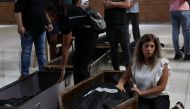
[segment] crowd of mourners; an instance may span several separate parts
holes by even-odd
[[[53,59],[57,57],[57,50],[56,45],[58,42],[62,43],[62,47],[61,54],[62,58],[61,63],[63,76],[65,71],[65,67],[68,59],[71,43],[74,39],[75,45],[73,63],[74,84],[77,84],[91,76],[88,70],[88,66],[92,58],[96,48],[96,44],[99,34],[99,32],[95,30],[90,19],[85,10],[85,8],[89,8],[89,0],[73,0],[69,3],[64,0],[16,0],[14,9],[15,17],[18,27],[18,32],[20,36],[22,52],[21,55],[21,79],[26,77],[29,73],[30,62],[32,47],[33,43],[34,43],[39,69],[39,71],[43,71],[45,63],[47,62],[45,52],[45,41],[47,36],[50,47],[50,59]],[[140,35],[139,22],[139,7],[138,0],[102,0],[102,4],[104,8],[104,19],[106,23],[106,37],[111,49],[111,61],[114,70],[120,70],[120,66],[118,56],[118,48],[121,47],[124,57],[124,61],[126,70],[118,81],[118,85],[114,85],[122,92],[126,92],[125,88],[125,84],[132,80],[133,86],[130,90],[139,94],[139,109],[169,109],[170,103],[168,89],[168,80],[171,70],[168,59],[162,57],[159,38],[152,34],[148,34]],[[170,7],[172,27],[172,36],[175,53],[175,60],[183,59],[184,60],[190,60],[190,23],[189,16],[190,18],[189,3],[185,0],[170,0]],[[135,45],[134,50],[131,49],[130,43],[129,24],[131,21],[132,27],[133,37]],[[179,43],[179,34],[180,26],[182,27],[182,31],[184,38],[184,44],[183,49],[180,50]],[[183,57],[182,51],[185,53]]]

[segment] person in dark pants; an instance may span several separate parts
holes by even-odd
[[[46,35],[45,26],[47,26],[51,31],[52,27],[51,23],[48,19],[47,15],[45,11],[45,1],[41,0],[17,0],[15,3],[15,7],[14,11],[15,13],[15,17],[18,27],[18,33],[20,34],[22,51],[21,56],[21,76],[20,78],[24,77],[29,74],[30,61],[32,48],[33,43],[34,43],[36,52],[39,69],[39,71],[43,71],[44,64],[46,63],[45,48],[45,41]]]
[[[64,4],[61,0],[58,0],[58,1],[55,12],[56,12],[59,18],[59,27],[61,31],[61,35],[63,36],[63,42],[62,67],[65,68],[65,67],[69,53],[71,38],[73,35],[75,38],[75,45],[74,62],[74,83],[76,84],[85,79],[89,77],[90,75],[88,70],[88,66],[90,61],[91,60],[95,50],[97,37],[98,37],[98,33],[95,31],[91,25],[90,20],[86,13],[80,6],[80,0],[76,0],[74,5],[68,5]]]
[[[131,58],[131,54],[129,46],[130,40],[129,42],[129,38],[128,29],[126,23],[126,9],[128,9],[133,6],[136,1],[137,0],[135,0],[132,2],[128,2],[128,0],[104,0],[104,4],[103,4],[105,9],[105,13],[104,18],[106,22],[107,30],[106,28],[106,33],[108,37],[109,42],[111,47],[111,57],[112,63],[114,70],[119,70],[118,52],[118,44],[120,44],[124,55],[125,61],[125,67],[127,68],[129,64]]]
[[[75,49],[74,66],[74,78],[75,84],[89,77],[90,75],[88,68],[89,63],[91,60],[93,56],[95,50],[97,37],[98,37],[97,33],[91,28],[86,28],[82,29],[79,29],[74,36],[76,37],[75,42]]]
[[[131,21],[132,26],[133,38],[136,43],[137,41],[140,37],[139,21],[139,5],[137,1],[135,4],[135,5],[128,10],[127,11],[127,15],[126,13],[127,16],[126,17],[128,29],[129,29],[129,24]]]
[[[145,34],[139,39],[135,48],[134,57],[129,67],[119,80],[117,85],[116,85],[121,91],[125,92],[125,90],[124,85],[130,81],[131,79],[133,86],[130,90],[136,92],[139,96],[139,109],[169,109],[170,105],[169,95],[168,88],[168,82],[169,76],[171,72],[171,68],[169,65],[169,61],[166,59],[161,57],[161,51],[159,39],[154,35],[152,34]]]

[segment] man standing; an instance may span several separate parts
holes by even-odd
[[[190,9],[188,2],[185,0],[170,0],[170,11],[172,27],[172,39],[175,52],[174,60],[179,60],[183,58],[184,61],[185,60],[190,60],[190,13],[189,9]],[[183,57],[183,55],[180,50],[179,44],[179,40],[180,26],[182,29],[182,31],[184,39],[184,50],[185,56]]]
[[[104,0],[104,5],[103,3],[105,10],[105,14],[104,16],[106,23],[107,28],[106,33],[108,37],[111,48],[111,57],[112,63],[114,70],[119,70],[118,53],[118,44],[120,44],[124,54],[125,62],[125,67],[127,68],[129,64],[131,56],[131,54],[129,46],[129,38],[128,29],[126,23],[126,9],[128,9],[134,5],[136,1],[137,0],[130,2],[127,0]]]
[[[127,14],[126,19],[127,17],[127,24],[129,30],[129,24],[131,21],[132,27],[133,37],[135,42],[140,38],[140,34],[139,23],[139,3],[137,2],[133,5],[135,6],[132,6],[128,11],[127,9]],[[132,2],[132,0],[129,0],[129,2]]]
[[[21,78],[24,77],[29,74],[30,61],[32,48],[33,43],[34,43],[36,52],[39,69],[39,71],[43,71],[43,67],[46,62],[45,51],[45,37],[46,39],[45,25],[48,25],[48,27],[51,27],[50,21],[49,23],[47,16],[45,12],[45,4],[41,1],[43,0],[17,0],[15,4],[15,8],[14,10],[15,14],[15,18],[18,26],[18,33],[20,34],[22,51],[21,56]]]

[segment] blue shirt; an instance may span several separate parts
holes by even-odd
[[[136,4],[128,10],[125,12],[130,13],[139,13],[139,3],[137,1]],[[133,0],[128,0],[131,2]]]

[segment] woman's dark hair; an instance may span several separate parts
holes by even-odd
[[[46,9],[47,12],[52,14],[54,17],[59,18],[61,16],[62,18],[65,14],[66,16],[66,11],[65,7],[64,0],[49,0],[49,4],[47,8]]]
[[[139,69],[141,68],[144,63],[144,55],[142,50],[143,44],[149,42],[149,41],[153,41],[155,45],[155,49],[153,54],[149,59],[149,63],[151,64],[149,64],[151,68],[151,69],[154,68],[155,64],[156,65],[158,59],[161,58],[161,49],[159,40],[155,35],[151,34],[144,34],[139,40],[135,47],[135,50],[133,58],[133,64],[135,64],[135,66]]]

